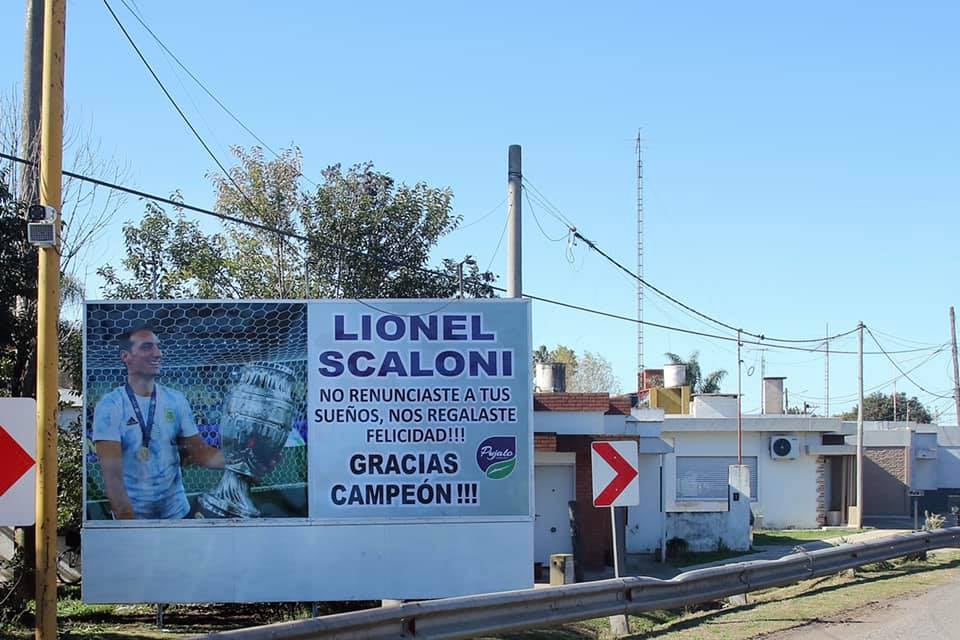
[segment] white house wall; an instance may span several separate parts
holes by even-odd
[[[563,411],[534,411],[534,431],[540,433],[555,433],[559,435],[602,435],[606,433],[605,429],[607,425],[604,414],[599,412]],[[620,426],[617,433],[622,433],[625,417],[621,416],[609,416],[619,419]]]
[[[909,467],[910,471],[910,488],[916,490],[935,490],[939,488],[938,478],[940,451],[937,444],[937,432],[916,432],[912,433],[912,442]]]
[[[809,434],[785,432],[745,432],[743,439],[743,456],[757,456],[757,495],[753,507],[755,513],[762,514],[764,528],[818,528],[817,515],[816,457],[805,454],[807,443],[819,444],[820,433]],[[726,511],[726,501],[676,502],[676,456],[737,456],[737,440],[735,432],[669,432],[669,421],[664,426],[663,438],[673,443],[675,453],[666,456],[664,470],[665,497],[668,511]],[[792,435],[800,438],[800,458],[793,460],[773,460],[769,452],[770,437],[775,435]]]
[[[940,446],[938,450],[937,467],[937,480],[938,488],[960,488],[960,447],[954,446]]]
[[[660,509],[660,464],[658,455],[640,455],[638,469],[640,488],[640,506],[628,508],[627,525],[625,544],[628,553],[652,553],[660,548],[661,542],[663,521]]]

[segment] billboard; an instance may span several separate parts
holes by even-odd
[[[437,597],[529,586],[532,560],[532,414],[529,304],[519,300],[353,300],[349,301],[211,301],[89,302],[85,318],[85,599],[92,602],[199,602]],[[513,546],[506,558],[511,567],[477,572],[474,564],[502,554],[504,543]],[[290,580],[290,574],[307,570],[341,573],[337,580]],[[417,572],[404,567],[419,557]],[[149,548],[156,562],[136,550]]]

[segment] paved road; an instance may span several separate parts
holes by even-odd
[[[769,636],[765,640],[901,640],[943,640],[960,637],[960,582],[942,584],[924,593],[904,596],[897,599],[872,605],[843,614],[834,622],[813,625]]]

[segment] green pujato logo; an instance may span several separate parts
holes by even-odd
[[[516,443],[516,436],[493,436],[483,440],[477,448],[476,457],[478,465],[488,478],[497,480],[508,477],[514,470],[517,462]]]

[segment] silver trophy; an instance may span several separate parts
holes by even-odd
[[[251,481],[262,479],[261,475],[281,451],[291,430],[295,407],[292,397],[293,371],[281,364],[248,364],[240,370],[238,382],[232,387],[225,398],[221,426],[221,449],[225,459],[224,473],[216,489],[201,496],[199,500],[202,516],[217,518],[254,518],[262,515],[251,499],[249,489]]]

